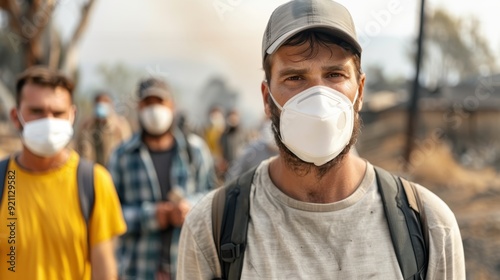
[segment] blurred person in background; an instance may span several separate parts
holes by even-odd
[[[237,109],[232,109],[227,113],[226,118],[226,124],[225,129],[220,138],[220,144],[222,151],[223,160],[226,167],[223,173],[224,176],[228,167],[232,165],[233,161],[241,154],[243,148],[247,142],[246,138],[246,134],[241,124],[241,118],[239,113]]]
[[[186,215],[193,205],[203,194],[216,187],[212,158],[205,142],[195,134],[184,134],[175,123],[174,118],[176,111],[171,89],[165,81],[153,77],[140,82],[137,89],[140,130],[115,150],[111,156],[108,167],[115,183],[128,229],[127,233],[120,239],[120,245],[117,252],[119,260],[120,276],[126,279],[175,279],[176,257],[178,237]]]
[[[19,131],[23,145],[21,151],[0,164],[6,168],[3,184],[3,197],[0,195],[0,220],[3,224],[0,228],[0,279],[34,279],[41,280],[64,279],[117,279],[117,270],[114,256],[113,239],[127,231],[114,185],[110,175],[104,167],[81,159],[77,153],[67,148],[73,134],[73,124],[76,114],[76,108],[73,102],[73,83],[63,75],[44,67],[34,67],[26,70],[19,78],[16,85],[16,107],[12,109],[10,116],[15,127]],[[92,193],[91,197],[81,194],[80,167],[86,165],[89,177],[86,191]],[[87,212],[83,208],[82,203],[87,203]]]
[[[83,157],[105,166],[109,159],[111,152],[122,142],[131,136],[131,128],[128,122],[124,117],[119,115],[115,112],[111,96],[106,93],[99,93],[94,97],[93,108],[93,115],[84,120],[77,131],[76,142],[76,149],[82,157]]]
[[[242,152],[230,165],[228,170],[225,175],[225,182],[228,183],[253,167],[259,164],[264,160],[277,155],[279,150],[276,144],[272,130],[272,124],[270,119],[266,118],[260,127],[257,139],[249,143],[244,147]]]
[[[222,135],[225,131],[226,123],[223,111],[220,107],[214,106],[210,110],[208,114],[208,123],[204,129],[203,133],[203,137],[205,140],[212,155],[214,161],[216,174],[219,181],[223,176],[223,174],[227,168],[226,164],[224,160],[223,153],[220,140]]]

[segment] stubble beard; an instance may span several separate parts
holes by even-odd
[[[298,176],[304,176],[312,172],[316,175],[317,179],[321,179],[323,177],[331,170],[340,166],[344,159],[356,142],[362,125],[362,121],[357,111],[355,111],[355,117],[352,134],[348,144],[346,146],[335,158],[320,166],[315,165],[304,161],[298,157],[284,145],[280,138],[280,112],[278,108],[271,99],[270,96],[268,102],[270,106],[272,126],[272,130],[274,135],[275,141],[280,151],[280,155],[288,168],[294,171]],[[354,108],[358,108],[359,99],[355,102]]]

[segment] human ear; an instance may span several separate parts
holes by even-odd
[[[358,99],[359,101],[357,102],[358,106],[357,105],[356,111],[358,112],[362,109],[363,103],[364,92],[366,76],[363,72],[363,74],[361,74],[360,80],[358,88]]]
[[[264,107],[264,110],[267,117],[270,117],[271,115],[271,110],[270,106],[268,102],[269,98],[269,84],[265,79],[261,84],[261,90]]]
[[[22,125],[20,120],[19,119],[18,114],[20,114],[19,109],[15,107],[11,109],[10,114],[10,118],[14,126],[17,130],[22,130]]]

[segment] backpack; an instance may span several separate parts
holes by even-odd
[[[382,198],[384,212],[387,219],[392,241],[398,262],[404,279],[425,279],[427,270],[428,258],[428,228],[422,205],[414,184],[400,177],[395,176],[381,168],[375,167],[376,178],[379,192]],[[241,278],[249,218],[250,194],[252,180],[257,167],[254,167],[224,187],[217,190],[214,196],[212,204],[212,227],[214,241],[218,254],[222,273],[222,277],[213,280],[235,280]]]
[[[88,229],[88,224],[93,210],[95,198],[94,191],[94,163],[88,160],[80,158],[77,168],[77,181],[80,204],[81,211]],[[9,157],[0,161],[0,206],[2,202],[5,180],[8,171],[7,169],[9,161]],[[89,238],[89,234],[87,234],[87,238]]]

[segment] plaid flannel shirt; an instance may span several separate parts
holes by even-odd
[[[142,142],[140,132],[115,150],[111,156],[108,167],[113,179],[122,207],[127,226],[127,232],[121,237],[117,252],[120,274],[125,279],[153,279],[159,266],[161,247],[161,242],[159,226],[156,219],[156,203],[162,200],[160,187],[154,166],[146,145]],[[191,155],[191,164],[189,163],[186,139],[180,131],[176,130],[174,135],[177,146],[170,171],[171,177],[171,186],[183,189],[186,197],[192,205],[208,191],[215,188],[216,182],[213,166],[213,161],[207,146],[201,138],[193,134],[189,135],[188,139]],[[175,275],[178,239],[181,228],[175,228],[172,243],[170,250],[171,260],[171,273]]]

